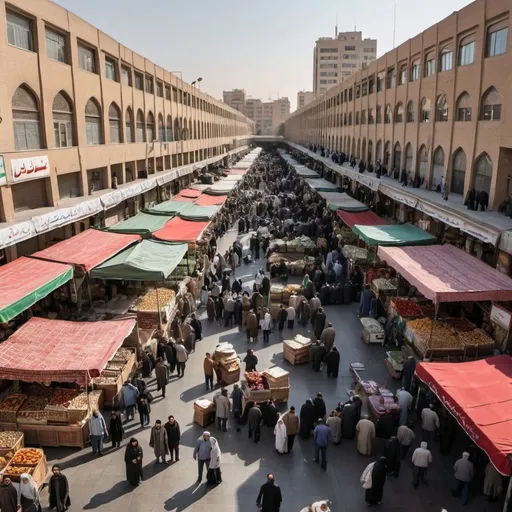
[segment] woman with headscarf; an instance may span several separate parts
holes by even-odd
[[[52,470],[53,475],[50,479],[49,484],[49,508],[52,509],[56,508],[57,512],[64,512],[69,508],[71,504],[69,496],[69,484],[66,476],[62,474],[58,465],[53,465]],[[0,509],[4,512],[4,508],[0,506]]]
[[[207,473],[207,483],[213,485],[217,485],[222,482],[220,464],[221,466],[221,457],[222,455],[220,447],[216,438],[210,436],[210,442],[212,447],[210,455],[210,462],[209,467]]]
[[[11,479],[7,476],[3,476],[2,480],[0,484],[0,510],[3,512],[17,512],[17,508],[18,494],[16,489],[12,483]]]
[[[385,484],[387,471],[386,458],[382,457],[374,463],[371,473],[371,487],[366,489],[365,498],[366,503],[370,506],[378,504],[382,501],[383,495],[383,489]]]
[[[283,454],[288,452],[287,444],[288,442],[286,426],[283,421],[282,417],[280,417],[274,429],[275,439],[275,444],[276,450],[279,454]]]
[[[399,476],[401,460],[400,451],[400,444],[397,437],[393,436],[386,442],[385,447],[384,454],[386,458],[388,472],[393,474],[394,478]]]
[[[37,512],[41,510],[39,499],[39,492],[37,486],[34,482],[32,476],[27,473],[23,473],[20,477],[20,483],[18,493],[18,503],[21,507],[22,512]]]
[[[215,303],[213,299],[213,297],[209,296],[207,301],[206,304],[207,317],[209,322],[213,322],[215,318]]]
[[[126,448],[125,454],[126,476],[128,482],[134,486],[138,486],[142,478],[142,465],[143,451],[136,438],[132,438]]]
[[[331,510],[329,507],[329,501],[327,500],[320,500],[322,501],[318,501],[303,509],[299,512],[330,512]]]
[[[302,439],[308,439],[310,436],[314,426],[314,421],[319,418],[315,418],[315,408],[311,400],[308,398],[301,408],[300,413],[300,427],[299,434]]]

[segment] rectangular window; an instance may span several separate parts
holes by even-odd
[[[134,80],[135,88],[141,91],[143,91],[143,78],[142,74],[136,71],[134,73]]]
[[[425,64],[425,77],[428,77],[434,74],[435,72],[435,59],[433,58],[429,59],[428,59]]]
[[[355,46],[346,46],[344,47],[345,51],[355,51]]]
[[[482,114],[481,119],[484,120],[500,120],[501,118],[501,104],[496,104],[494,105],[483,105],[482,108]]]
[[[106,56],[105,59],[105,76],[109,79],[117,82],[118,81],[117,76],[117,62],[113,58]]]
[[[47,27],[45,31],[46,37],[46,51],[47,57],[51,59],[59,62],[66,63],[66,36],[58,33],[48,28]]]
[[[163,97],[163,86],[162,82],[157,81],[156,84],[156,89],[158,98],[159,97]]]
[[[451,70],[453,66],[453,53],[450,49],[449,51],[443,51],[441,54],[440,70],[441,72]]]
[[[80,43],[78,43],[78,49],[79,67],[83,70],[92,73],[96,73],[96,67],[95,50]]]
[[[374,78],[371,78],[369,81],[369,94],[373,94],[375,91],[375,82]]]
[[[147,75],[145,78],[145,89],[146,93],[153,94],[154,94],[154,90],[153,77]]]
[[[411,82],[413,82],[419,79],[420,71],[420,64],[416,62],[412,64],[411,71],[411,79],[410,77]]]
[[[166,85],[165,86],[165,99],[170,101],[171,99],[171,91],[170,86]]]
[[[472,111],[471,107],[463,107],[458,109],[457,116],[457,121],[471,121],[471,117]]]
[[[459,66],[469,65],[474,63],[475,53],[475,40],[464,45],[460,46],[459,53]]]
[[[394,68],[391,68],[387,70],[386,77],[386,88],[389,89],[394,87]]]
[[[338,51],[338,49],[336,48],[320,48],[320,53],[337,53]]]
[[[131,87],[132,85],[132,77],[131,70],[129,67],[122,65],[121,68],[121,74],[122,84],[126,86]]]
[[[384,84],[384,78],[385,74],[384,72],[380,72],[377,76],[377,92],[379,92],[383,90]]]
[[[359,125],[359,112],[356,112],[355,115],[355,125]]]
[[[360,97],[360,85],[357,85],[356,88],[356,93],[355,91],[356,99]]]
[[[368,93],[368,83],[366,82],[362,84],[362,95],[363,97],[367,95]]]
[[[101,118],[92,118],[88,117],[86,120],[86,137],[88,145],[97,145],[101,144]]]
[[[172,87],[173,96],[173,100],[176,104],[178,102],[178,98],[177,89],[176,87]]]
[[[508,26],[503,28],[495,31],[488,34],[487,43],[487,57],[497,56],[506,53],[508,30]]]
[[[8,43],[13,46],[30,51],[34,51],[34,43],[33,24],[32,20],[20,15],[7,11],[7,25]]]
[[[24,150],[39,149],[41,148],[40,137],[40,129],[39,122],[26,120],[24,121],[19,121],[15,120],[14,123],[15,149],[18,151]]]
[[[401,69],[399,75],[398,85],[402,85],[406,83],[407,77],[407,72],[405,67]]]
[[[54,130],[56,146],[61,148],[66,147],[72,147],[72,125],[71,121],[59,121],[54,123]]]

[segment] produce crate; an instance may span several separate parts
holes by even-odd
[[[215,403],[207,399],[199,399],[194,402],[194,410],[193,421],[197,423],[203,427],[206,427],[215,421]]]
[[[235,371],[229,371],[221,365],[220,372],[221,370],[222,381],[226,384],[233,384],[239,381],[240,379],[240,367]]]
[[[68,423],[70,424],[83,422],[89,417],[91,412],[96,409],[101,410],[103,403],[103,390],[94,390],[89,392],[89,397],[86,391],[82,393],[72,400],[67,410],[68,416]]]
[[[271,398],[274,400],[284,401],[288,401],[289,397],[290,387],[278,387],[274,388],[271,388]]]
[[[21,424],[21,423],[45,425],[47,424],[47,413],[45,409],[49,401],[47,398],[30,396],[23,404],[18,411],[17,416],[17,423]]]
[[[51,398],[49,403],[45,408],[48,423],[68,423],[67,408],[71,400],[80,394],[79,390],[63,388],[56,388]]]
[[[253,390],[247,389],[247,395],[249,399],[255,402],[264,402],[271,399],[272,397],[272,393],[270,389],[258,390]]]
[[[368,344],[375,343],[384,344],[385,340],[385,333],[383,328],[381,324],[376,320],[368,317],[360,318],[361,323],[363,327],[362,336],[363,341]]]
[[[312,344],[311,340],[300,335],[298,335],[292,340],[283,340],[283,358],[293,365],[308,363],[310,358],[310,348]]]
[[[38,489],[43,484],[46,478],[48,471],[46,459],[44,452],[42,450],[34,448],[21,448],[9,462],[9,464],[4,469],[3,474],[10,477],[13,482],[20,482],[20,475],[26,472],[31,475]],[[37,463],[22,463],[18,461],[25,453],[30,455],[38,453],[39,458]]]
[[[17,413],[25,401],[28,397],[26,395],[17,393],[13,393],[5,397],[5,398],[0,404],[0,422],[5,423],[16,423],[16,419]]]
[[[289,388],[289,372],[277,366],[264,371],[263,370],[262,374],[266,379],[270,389],[279,388]]]
[[[24,436],[23,432],[15,431],[4,431],[0,433],[0,456],[5,457],[9,453],[16,453],[19,449],[24,447]]]

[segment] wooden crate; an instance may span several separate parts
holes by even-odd
[[[276,388],[272,388],[271,391],[272,399],[275,400],[284,401],[288,401],[289,397],[290,388],[288,387],[280,387]]]
[[[63,446],[84,448],[89,440],[89,426],[87,421],[80,425],[31,425],[27,424],[19,425],[19,429],[24,435],[24,442],[29,445],[33,445],[57,447]],[[13,430],[12,424],[0,424],[0,430]]]
[[[193,421],[203,427],[207,427],[215,421],[215,412],[205,412],[203,413],[197,410],[194,410],[194,412]]]
[[[226,384],[232,384],[237,383],[240,379],[240,367],[237,371],[233,372],[228,372],[225,368],[221,367],[220,370],[221,371],[222,381]]]
[[[0,447],[0,456],[4,457],[9,453],[16,453],[19,449],[24,447],[24,436],[23,432],[15,431],[11,431],[14,432],[18,435],[18,439],[14,445],[10,447]]]

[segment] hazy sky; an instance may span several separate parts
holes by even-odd
[[[339,31],[353,30],[355,24],[365,37],[377,38],[379,56],[393,47],[393,0],[259,0],[255,2],[224,0],[78,0],[57,0],[58,3],[105,32],[126,46],[170,71],[181,70],[185,81],[190,82],[200,76],[204,79],[200,88],[221,100],[223,89],[244,88],[248,95],[265,100],[288,95],[294,111],[298,90],[312,90],[313,46],[318,37],[333,36],[337,14]],[[401,43],[468,4],[469,0],[396,0],[396,45]]]

